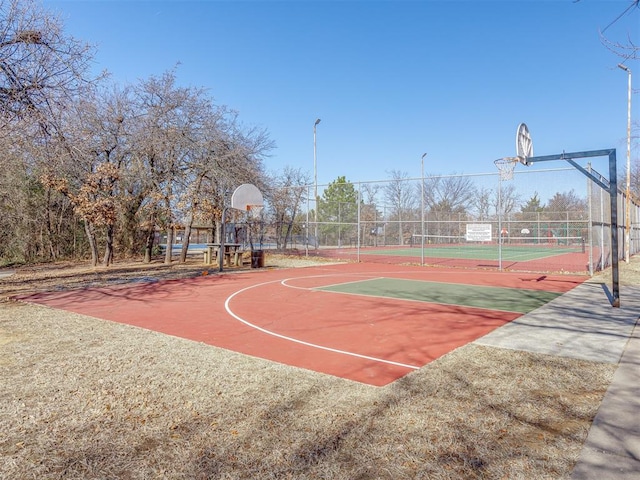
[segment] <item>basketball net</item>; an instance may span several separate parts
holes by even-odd
[[[263,205],[253,205],[247,204],[246,209],[248,216],[252,218],[256,218],[259,217],[263,208]]]
[[[494,163],[498,169],[501,180],[512,180],[514,175],[514,171],[516,164],[520,162],[520,157],[504,157],[494,161]]]

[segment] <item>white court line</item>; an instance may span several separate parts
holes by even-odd
[[[363,280],[357,280],[341,283],[336,283],[324,286],[314,287],[300,287],[291,285],[287,283],[290,280],[295,280],[301,278],[318,278],[336,276],[353,276],[354,274],[345,273],[347,274],[332,274],[298,277],[283,279],[280,283],[287,288],[296,289],[307,291],[317,291],[325,293],[344,295],[349,295],[368,298],[383,298],[397,301],[426,303],[445,306],[460,306],[460,304],[433,300],[424,300],[412,298],[400,298],[391,296],[356,293],[352,292],[345,292],[329,290],[325,291],[324,288],[339,287],[345,285],[359,283],[362,281],[369,281],[383,279],[396,279],[395,277],[373,276],[362,274]],[[490,311],[494,311],[506,313],[524,315],[524,312],[495,308],[475,306],[467,306],[467,308]],[[524,290],[536,292],[538,290],[522,289],[514,287],[501,287],[486,285],[469,285],[472,287],[489,288],[494,288],[504,290]],[[406,280],[416,282],[449,285],[447,282],[440,282],[433,280],[411,279],[401,278],[398,280]],[[459,273],[457,272],[441,272],[444,273]],[[486,272],[490,274],[496,272]],[[406,274],[411,272],[402,272]],[[559,296],[564,294],[560,292]]]
[[[294,289],[311,290],[328,288],[345,285],[359,283],[364,280],[357,280],[346,282],[329,284],[316,287],[300,287],[291,285],[287,283],[290,280],[296,280],[300,278],[319,278],[331,276],[335,277],[337,275],[322,275],[318,276],[310,276],[290,278],[282,280],[281,283],[283,286]],[[363,275],[361,276],[367,280],[364,281],[383,279],[387,277]],[[346,276],[352,276],[349,274],[339,274]]]
[[[280,282],[279,280],[249,286],[234,293],[227,298],[225,302],[225,308],[228,313],[237,320],[250,327],[266,334],[282,339],[310,347],[345,355],[373,361],[397,366],[409,369],[418,370],[421,366],[410,365],[355,353],[324,346],[307,342],[270,331],[249,322],[233,312],[229,306],[229,302],[237,295],[253,288],[263,286],[268,284]]]

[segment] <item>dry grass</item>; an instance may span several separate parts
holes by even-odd
[[[386,387],[377,388],[249,357],[187,340],[39,306],[0,302],[0,431],[0,478],[239,479],[420,479],[486,478],[531,479],[561,479],[569,476],[593,419],[616,366],[473,345],[465,346]],[[46,288],[62,279],[84,277],[84,283],[117,281],[118,276],[87,279],[96,272],[79,273],[70,277],[60,269],[56,275],[40,273],[44,287],[34,277],[28,289]],[[179,276],[202,274],[202,267],[190,266],[175,269]],[[129,279],[155,275],[159,272],[137,271]],[[18,274],[0,281],[0,289],[6,286]]]

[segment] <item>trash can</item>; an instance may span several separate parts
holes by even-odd
[[[264,251],[262,250],[252,250],[251,253],[251,268],[260,268],[264,267]]]

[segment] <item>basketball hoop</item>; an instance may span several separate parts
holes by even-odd
[[[260,216],[261,212],[263,209],[263,205],[247,204],[246,207],[246,211],[249,216],[253,218],[256,218]]]
[[[501,180],[512,180],[514,175],[514,171],[516,164],[521,161],[520,157],[504,157],[494,161],[494,163],[498,169]]]
[[[231,200],[231,208],[246,211],[252,213],[258,208],[258,215],[264,204],[262,193],[260,191],[257,187],[251,184],[243,184],[236,188],[236,189],[233,193]]]

